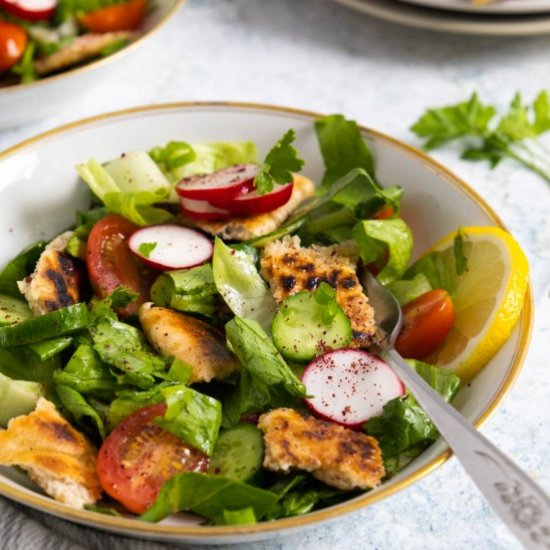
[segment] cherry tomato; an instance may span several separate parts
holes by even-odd
[[[79,18],[80,24],[90,31],[96,33],[100,33],[113,32],[127,30],[132,30],[138,27],[144,19],[146,4],[146,0],[129,0],[128,2],[107,7],[96,10],[84,15]]]
[[[190,446],[172,434],[161,428],[154,422],[155,418],[164,415],[167,404],[161,403],[140,409],[122,421],[109,435],[104,441],[98,453],[97,469],[100,482],[105,492],[121,503],[130,511],[136,514],[142,514],[152,505],[163,484],[177,473],[186,472],[206,472],[210,460],[206,455]]]
[[[442,343],[454,324],[455,314],[453,303],[448,293],[440,288],[425,293],[403,306],[403,326],[396,340],[395,348],[403,357],[415,359],[423,359],[435,351]]]
[[[8,22],[0,21],[0,73],[10,69],[22,56],[25,50],[27,43],[27,36],[25,31],[19,26]]]
[[[373,217],[374,219],[379,220],[385,220],[391,218],[394,214],[394,210],[392,206],[387,204],[381,208]]]
[[[108,295],[118,286],[126,286],[139,295],[138,299],[119,312],[125,317],[136,313],[140,305],[147,301],[149,297],[149,290],[155,274],[139,261],[129,248],[127,240],[139,227],[121,216],[114,214],[110,214],[95,224],[89,235],[87,245],[87,265],[89,277],[93,288],[97,295],[104,297]]]

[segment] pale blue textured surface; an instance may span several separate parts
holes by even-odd
[[[548,58],[550,37],[503,39],[450,36],[401,28],[357,14],[328,0],[190,0],[169,25],[126,63],[115,78],[99,85],[92,97],[68,106],[66,111],[33,125],[0,134],[0,150],[46,129],[89,115],[135,105],[182,100],[231,100],[263,102],[327,112],[339,112],[405,141],[416,144],[407,128],[426,107],[461,100],[476,88],[485,100],[503,106],[518,88],[528,97],[550,84]],[[519,240],[530,258],[537,301],[537,312],[531,350],[517,385],[483,432],[549,490],[549,457],[550,453],[548,350],[550,319],[548,288],[550,275],[550,186],[508,163],[491,173],[484,164],[462,163],[453,151],[434,155],[474,187],[490,203]],[[451,460],[434,474],[402,492],[362,512],[289,538],[241,546],[246,550],[353,548],[378,549],[464,549],[488,550],[520,548],[504,526],[497,520],[455,460]],[[106,550],[112,548],[157,549],[159,545],[132,541],[73,526],[0,500],[0,547],[7,550],[39,548],[60,550],[79,548]]]

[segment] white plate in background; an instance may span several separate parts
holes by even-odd
[[[400,0],[333,0],[339,3],[360,12],[388,21],[406,26],[440,32],[489,36],[525,36],[550,33],[550,14],[513,15],[496,15],[464,13],[429,8],[404,2]]]

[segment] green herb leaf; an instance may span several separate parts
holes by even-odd
[[[423,146],[426,150],[434,149],[452,140],[468,136],[485,137],[489,131],[489,124],[497,112],[495,108],[481,103],[476,93],[473,93],[469,100],[456,104],[434,109],[428,109],[410,129],[420,137],[425,139]]]
[[[293,177],[292,172],[298,172],[303,167],[304,161],[298,157],[298,152],[291,144],[295,141],[296,134],[294,130],[290,128],[267,154],[255,179],[255,185],[261,195],[272,191],[275,183],[281,184],[285,184],[293,181]]]
[[[410,129],[424,139],[424,147],[429,150],[440,146],[454,139],[463,139],[462,158],[468,160],[487,160],[493,169],[505,158],[518,162],[550,183],[550,154],[536,138],[550,129],[550,101],[547,91],[541,91],[531,105],[524,103],[519,92],[514,96],[506,112],[499,118],[495,118],[496,111],[495,107],[483,105],[475,94],[466,102],[435,109],[429,109]]]
[[[149,258],[152,251],[156,248],[158,243],[154,242],[144,242],[139,245],[138,249],[139,253],[143,255],[144,257]]]

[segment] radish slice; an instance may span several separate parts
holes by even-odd
[[[54,13],[57,5],[57,0],[0,0],[0,7],[12,14],[23,19],[30,21],[37,21],[49,19]]]
[[[213,246],[210,240],[201,233],[193,229],[173,224],[144,227],[134,232],[128,242],[130,249],[145,263],[154,268],[164,270],[184,269],[199,265],[211,258],[213,253]]]
[[[259,171],[259,166],[255,164],[238,164],[210,174],[204,174],[196,175],[185,178],[178,183],[176,187],[177,193],[182,197],[190,199],[211,201],[215,200],[222,201],[228,201],[252,190],[254,186],[254,179]]]
[[[405,395],[405,387],[392,368],[379,357],[362,350],[346,349],[338,349],[324,354],[313,361],[305,369],[302,378],[308,394],[314,396],[306,399],[307,404],[320,417],[351,428],[358,428],[370,418],[383,414],[383,407],[389,400]]]
[[[237,216],[256,215],[273,211],[288,202],[292,194],[293,187],[293,183],[288,183],[283,185],[275,185],[274,189],[270,192],[262,195],[256,190],[240,196],[230,201],[225,201],[221,202],[214,200],[209,201],[213,205],[218,207],[227,209],[231,215]]]
[[[180,209],[182,214],[191,219],[208,221],[209,220],[220,220],[230,218],[232,215],[228,210],[216,207],[205,201],[201,201],[183,198],[180,198]]]

